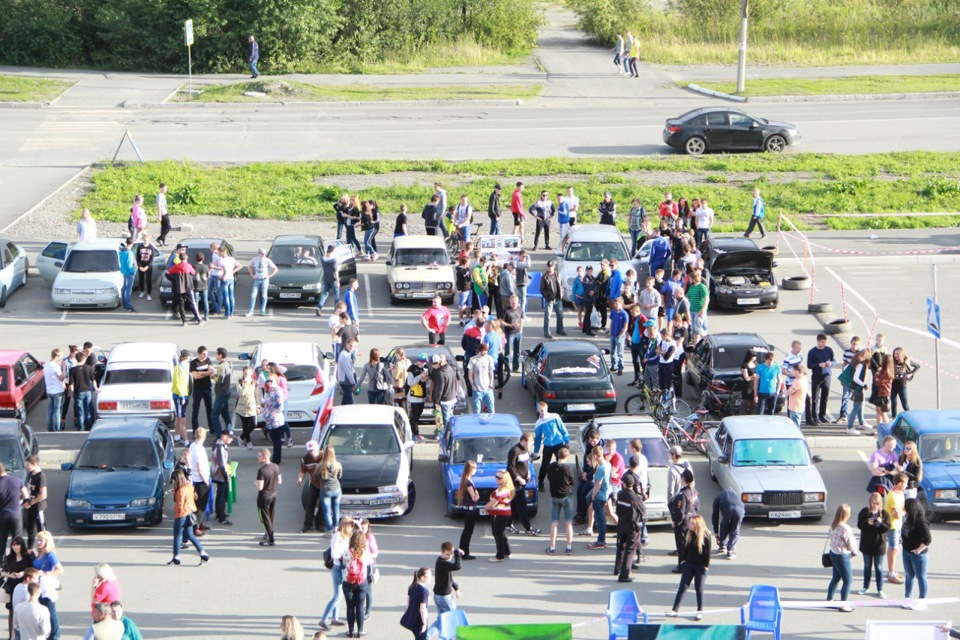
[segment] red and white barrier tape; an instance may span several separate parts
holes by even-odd
[[[830,247],[810,241],[808,236],[801,231],[796,225],[785,216],[781,215],[778,224],[785,222],[803,241],[811,246],[833,253],[852,255],[891,256],[898,255],[921,255],[936,254],[951,251],[960,251],[960,245],[935,249],[925,249],[894,251],[867,251],[848,249],[839,249]],[[787,233],[782,231],[778,229],[778,233]]]

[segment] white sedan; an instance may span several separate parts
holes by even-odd
[[[6,239],[0,239],[0,308],[5,307],[8,297],[18,288],[26,285],[28,262],[27,253],[18,244]]]
[[[272,343],[259,343],[253,352],[241,353],[238,358],[258,370],[264,361],[275,363],[284,369],[284,375],[287,379],[288,395],[285,405],[285,418],[287,422],[313,422],[323,400],[323,392],[329,385],[329,371],[332,360],[332,354],[324,353],[317,344],[306,342],[276,342]]]

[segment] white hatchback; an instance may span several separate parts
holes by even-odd
[[[253,352],[241,353],[238,359],[248,362],[250,367],[259,368],[264,360],[275,363],[285,368],[284,375],[287,379],[288,395],[285,404],[285,422],[313,422],[321,405],[323,392],[329,384],[330,364],[333,355],[324,353],[316,343],[302,342],[275,342],[273,343],[259,343]]]
[[[106,359],[104,375],[97,398],[97,412],[99,418],[156,418],[169,425],[173,423],[174,413],[172,402],[172,371],[178,361],[179,349],[174,343],[138,342],[115,345]]]
[[[578,225],[572,228],[561,247],[561,254],[558,261],[558,270],[563,286],[563,299],[571,302],[573,282],[576,277],[577,267],[593,266],[594,277],[598,275],[600,270],[600,260],[605,259],[617,259],[620,264],[619,271],[625,276],[627,270],[631,268],[628,249],[622,235],[615,226],[598,225]]]

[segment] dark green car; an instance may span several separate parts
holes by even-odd
[[[601,349],[590,341],[577,339],[544,340],[531,350],[522,351],[521,385],[530,392],[536,403],[543,401],[547,403],[549,411],[566,416],[591,416],[616,413],[616,391],[604,356],[609,354],[609,350]]]
[[[355,278],[357,273],[356,261],[351,249],[340,240],[332,240],[326,243],[320,236],[310,235],[282,235],[275,238],[267,256],[277,265],[278,273],[270,279],[267,295],[270,302],[287,302],[297,304],[317,302],[321,293],[323,272],[320,261],[328,245],[333,243],[339,268],[339,277],[341,285],[347,284],[351,278]]]

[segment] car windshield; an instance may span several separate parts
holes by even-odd
[[[628,259],[623,243],[613,242],[596,241],[594,242],[573,242],[568,246],[565,257],[566,261],[583,262],[598,262],[605,258],[609,260],[613,259],[622,260]]]
[[[101,440],[88,440],[81,450],[76,463],[76,468],[91,468],[110,469],[130,467],[137,468],[143,467],[156,468],[158,464],[155,452],[150,440],[118,439],[112,440],[105,439]]]
[[[440,248],[413,248],[409,249],[398,249],[394,258],[394,266],[414,266],[445,265],[449,263],[445,249]]]
[[[518,441],[518,436],[493,436],[491,437],[469,437],[457,438],[453,444],[452,463],[457,464],[462,464],[470,460],[480,463],[490,463],[494,462],[503,463],[507,462],[507,455],[509,451]]]
[[[143,384],[170,383],[172,379],[171,371],[163,369],[150,368],[148,369],[119,369],[107,370],[103,384]]]
[[[649,466],[656,467],[669,467],[671,463],[669,457],[669,450],[667,445],[662,438],[640,438],[642,445],[642,453],[647,459]],[[630,457],[625,455],[625,458]]]
[[[318,368],[313,365],[305,365],[283,364],[286,369],[284,375],[288,382],[295,382],[308,380],[312,381],[316,379],[318,372]]]
[[[317,247],[283,246],[275,246],[270,249],[268,256],[278,267],[291,267],[293,266],[305,268],[317,267],[319,264],[319,252]]]
[[[810,464],[809,454],[804,439],[749,439],[736,441],[734,447],[734,466],[802,466]]]
[[[333,446],[337,456],[378,455],[398,454],[399,450],[396,434],[391,425],[381,425],[354,425],[334,426],[329,432],[322,446]]]
[[[114,272],[119,271],[119,259],[117,251],[105,249],[103,250],[73,250],[68,254],[62,270],[66,272],[76,273],[103,272]]]
[[[605,362],[599,354],[562,354],[551,355],[548,360],[548,375],[552,378],[574,379],[579,378],[586,378],[593,379],[606,374],[607,370]]]
[[[937,460],[942,461],[947,460],[956,461],[960,461],[960,433],[940,433],[921,436],[919,443],[921,460],[925,462]]]
[[[719,347],[714,350],[713,365],[713,369],[740,369],[744,361],[747,352],[750,347],[744,346],[742,347]]]
[[[0,438],[0,463],[2,463],[8,472],[22,470],[24,467],[23,455],[17,439],[12,437]]]

